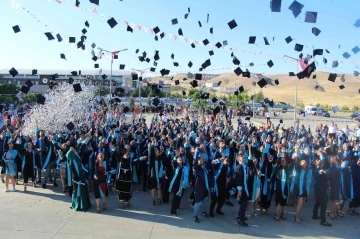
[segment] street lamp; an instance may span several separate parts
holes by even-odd
[[[140,99],[141,101],[141,90],[139,78],[138,79],[138,88],[139,94],[138,92],[139,98],[139,106],[141,106]],[[144,70],[139,70],[132,68],[131,70],[135,71],[140,73],[141,77],[143,77],[143,73],[144,74],[146,70],[150,69],[151,68],[142,69]]]
[[[296,111],[297,103],[298,87],[298,79],[296,79],[295,90],[295,100],[294,115],[294,126],[296,129]],[[291,59],[296,61],[297,65],[297,72],[298,74],[299,59],[294,58],[287,55],[284,55],[283,57]]]
[[[129,50],[127,48],[117,51],[108,51],[103,49],[99,47],[98,48],[98,49],[109,54],[111,54],[111,66],[110,81],[110,100],[112,97],[112,71],[113,61],[114,55],[116,55],[120,53],[121,52]]]

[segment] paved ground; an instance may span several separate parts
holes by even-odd
[[[187,200],[189,193],[188,191],[183,198],[178,217],[170,217],[170,205],[152,206],[150,193],[139,191],[141,185],[136,185],[134,190],[132,203],[131,207],[124,210],[119,208],[119,204],[114,194],[110,193],[108,200],[107,210],[98,215],[93,207],[87,212],[75,212],[69,209],[70,199],[68,195],[63,195],[58,187],[54,191],[51,186],[47,189],[28,187],[29,192],[25,193],[20,191],[7,193],[1,191],[0,196],[1,203],[0,210],[0,238],[34,238],[38,239],[45,238],[74,238],[78,239],[101,238],[142,238],[165,239],[179,238],[183,239],[192,238],[254,238],[258,237],[269,238],[313,238],[317,237],[328,238],[358,238],[357,234],[360,228],[360,216],[353,217],[346,215],[343,219],[329,222],[334,226],[331,228],[323,227],[311,219],[311,208],[314,202],[309,199],[303,212],[303,221],[301,225],[294,222],[294,207],[289,207],[286,213],[288,220],[280,222],[273,221],[273,204],[269,215],[248,219],[249,227],[245,228],[238,226],[235,220],[239,205],[232,207],[225,205],[223,209],[225,216],[217,216],[213,218],[200,218],[201,222],[197,224],[192,221],[192,209]],[[92,204],[95,205],[93,194],[91,195]],[[4,184],[0,184],[0,189],[4,190]],[[22,189],[22,185],[18,185],[17,189]]]
[[[46,189],[28,187],[28,193],[21,192],[23,185],[16,186],[20,191],[7,193],[3,192],[4,184],[0,183],[0,238],[12,239],[23,238],[34,238],[38,239],[59,238],[89,239],[96,238],[123,238],[130,239],[134,238],[171,239],[204,238],[208,239],[217,238],[235,239],[242,238],[314,238],[318,237],[325,238],[357,238],[360,227],[360,216],[353,216],[346,215],[344,219],[329,222],[333,224],[332,228],[323,227],[311,219],[313,202],[312,198],[307,202],[302,215],[303,221],[300,225],[294,222],[294,207],[288,207],[286,213],[288,220],[280,222],[273,221],[274,206],[271,207],[269,215],[248,219],[249,227],[245,228],[238,226],[235,220],[238,209],[238,204],[233,207],[224,206],[223,210],[226,216],[217,216],[213,218],[200,218],[201,222],[197,224],[192,221],[192,209],[187,199],[190,192],[185,193],[178,216],[173,218],[170,214],[170,205],[152,206],[150,193],[141,192],[141,185],[135,185],[134,188],[132,204],[130,208],[120,209],[116,196],[111,191],[108,200],[107,211],[97,214],[94,206],[87,212],[74,212],[69,208],[71,201],[68,195],[61,194],[61,189],[50,186]],[[95,198],[91,195],[92,204],[95,205]]]

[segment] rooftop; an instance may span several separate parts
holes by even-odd
[[[52,75],[58,73],[56,74],[63,75],[71,75],[71,71],[73,71],[74,70],[54,69],[37,69],[38,76],[39,75]],[[102,73],[100,74],[98,70],[81,70],[81,74],[84,75],[103,75],[104,74],[109,75],[111,74],[110,70],[102,70]],[[120,70],[113,70],[111,75],[118,76],[130,76],[132,71]],[[32,69],[15,69],[18,71],[19,75],[31,75],[32,73]],[[0,71],[0,75],[10,75],[9,70],[11,69],[1,69]]]

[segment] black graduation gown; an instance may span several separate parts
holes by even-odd
[[[276,202],[281,204],[281,206],[286,206],[287,201],[289,192],[289,177],[290,173],[288,168],[286,167],[284,168],[279,166],[275,168],[275,174],[274,172],[273,177],[275,196]],[[287,181],[283,182],[282,183],[282,178],[285,177]],[[284,184],[284,188],[282,187]],[[285,173],[285,175],[282,174]]]
[[[132,197],[132,171],[131,166],[130,159],[126,159],[122,158],[120,162],[118,164],[116,172],[116,178],[115,189],[118,195],[118,199],[122,202],[126,202],[126,203],[130,201]]]
[[[209,186],[210,180],[210,179],[206,169],[198,165],[198,161],[194,159],[193,168],[195,180],[194,196],[195,202],[196,203],[203,201],[206,197],[209,197],[209,190],[210,184]],[[207,185],[206,183],[207,181]]]
[[[341,191],[341,169],[336,166],[332,165],[329,170],[330,172],[329,178],[330,192],[330,200],[333,201],[340,200]]]

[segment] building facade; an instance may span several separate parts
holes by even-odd
[[[99,86],[110,87],[110,78],[111,72],[107,70],[103,70],[100,75],[100,72],[96,70],[82,70],[81,75],[77,76],[73,76],[69,71],[65,70],[38,70],[36,75],[32,75],[32,70],[26,69],[17,69],[18,75],[14,77],[11,76],[8,69],[0,70],[0,84],[14,84],[20,87],[25,84],[26,81],[30,80],[33,84],[30,90],[30,93],[44,93],[49,87],[50,81],[56,73],[58,77],[54,80],[57,82],[62,82],[67,80],[71,77],[75,80],[79,80],[95,86]],[[131,75],[131,71],[125,71],[117,70],[112,72],[112,75],[111,79],[112,83],[112,87],[120,87],[125,86],[129,88],[132,87]]]

